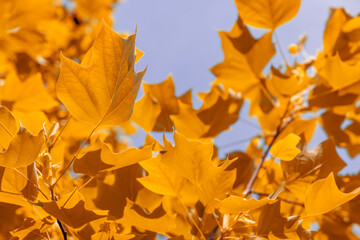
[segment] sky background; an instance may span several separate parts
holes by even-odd
[[[237,19],[237,10],[233,0],[127,0],[115,6],[114,17],[115,23],[114,27],[116,31],[133,33],[137,26],[137,33],[136,46],[146,53],[136,66],[138,71],[149,65],[143,80],[148,83],[159,83],[166,79],[168,75],[172,74],[178,96],[193,88],[193,99],[195,107],[201,107],[201,101],[197,99],[196,93],[210,90],[211,82],[216,79],[209,70],[213,66],[223,60],[223,54],[220,40],[217,31],[230,31]],[[318,50],[322,50],[322,36],[331,7],[342,7],[353,16],[360,14],[360,0],[303,0],[299,12],[295,18],[276,29],[276,33],[288,63],[292,63],[295,59],[286,51],[289,45],[297,42],[302,34],[307,33],[308,39],[304,49],[310,55],[316,56]],[[224,157],[226,153],[236,150],[245,150],[250,138],[257,135],[261,132],[255,118],[249,119],[248,114],[248,104],[244,104],[240,113],[240,120],[232,126],[230,131],[223,132],[215,139],[215,143],[219,148],[219,157]],[[360,168],[360,154],[351,160],[345,149],[337,148],[338,154],[349,164],[341,173],[356,174]],[[318,126],[310,145],[311,149],[327,138],[326,133]],[[139,127],[139,133],[132,138],[133,144],[138,147],[143,144],[145,134]],[[277,44],[277,55],[272,59],[271,64],[277,66],[282,63]],[[251,33],[257,38],[266,32],[260,29],[250,28]],[[162,134],[154,134],[157,139],[161,140]],[[143,95],[141,90],[138,99]],[[263,71],[266,73],[270,65]]]

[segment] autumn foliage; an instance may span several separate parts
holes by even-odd
[[[294,18],[301,4],[300,0],[234,0],[240,16],[230,32],[219,32],[225,59],[210,69],[215,77],[210,91],[198,94],[203,106],[194,109],[191,90],[180,96],[175,96],[175,86],[171,76],[159,84],[148,84],[141,81],[147,70],[135,71],[135,65],[143,53],[135,47],[136,34],[118,34],[111,29],[112,4],[117,0],[95,1],[75,0],[75,8],[64,5],[60,1],[42,0],[0,0],[0,75],[0,145],[3,150],[0,154],[0,239],[155,239],[164,236],[175,239],[358,239],[352,229],[360,224],[360,174],[351,176],[339,176],[338,172],[347,165],[337,154],[336,147],[343,147],[353,157],[360,153],[360,109],[358,105],[360,90],[360,18],[351,16],[342,9],[332,9],[324,31],[322,51],[315,57],[308,57],[302,62],[285,62],[280,66],[272,65],[271,58],[280,51],[273,42],[275,29]],[[239,113],[245,100],[250,103],[250,116],[258,120],[261,133],[249,141],[246,151],[229,152],[225,160],[218,157],[214,139],[239,120]],[[142,148],[131,148],[126,137],[136,133],[138,127],[148,134]],[[318,125],[328,134],[328,139],[312,150],[307,147]],[[289,52],[295,56],[305,53],[306,36],[288,47]],[[247,26],[268,29],[260,39],[253,38]],[[152,136],[154,132],[169,133],[160,141]],[[139,101],[135,102],[141,85],[145,91]],[[344,121],[352,122],[343,128]]]

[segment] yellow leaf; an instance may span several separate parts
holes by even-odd
[[[1,153],[0,154],[0,166],[8,167],[11,168],[26,167],[35,161],[39,153],[44,142],[44,136],[42,131],[36,136],[31,135],[25,128],[21,128],[17,134],[13,137],[9,146],[7,150]]]
[[[49,216],[45,218],[40,220],[36,220],[28,217],[26,218],[25,219],[22,226],[12,231],[11,230],[11,235],[15,238],[22,239],[20,240],[27,239],[46,239],[48,235],[46,234],[48,229],[50,228],[55,221],[51,216]]]
[[[16,122],[15,119],[11,113],[8,109],[0,105],[0,147],[5,148],[5,150],[8,146],[12,138],[12,136],[16,134],[17,128]]]
[[[2,91],[3,91],[2,99],[6,101],[12,105],[11,110],[22,111],[22,112],[37,111],[48,110],[53,108],[57,106],[58,102],[54,100],[47,90],[44,86],[42,78],[40,73],[31,76],[24,81],[20,80],[16,73],[12,72],[6,77],[4,86]]]
[[[289,135],[275,143],[271,148],[270,151],[274,158],[278,158],[285,161],[289,161],[293,160],[301,151],[295,146],[300,142],[301,138],[300,137],[292,133],[289,134]]]
[[[241,197],[233,195],[232,195],[227,198],[221,201],[219,205],[220,205],[220,211],[224,214],[232,213],[237,214],[250,210],[263,206],[268,203],[271,203],[277,200],[272,200],[268,198],[264,198],[260,200],[253,199],[248,199]]]
[[[239,18],[230,32],[219,32],[222,44],[222,48],[224,53],[224,61],[211,68],[212,73],[217,77],[214,83],[223,85],[225,89],[231,89],[237,92],[241,92],[243,97],[252,101],[250,109],[250,115],[254,115],[260,110],[259,103],[266,101],[265,96],[263,96],[263,85],[258,77],[261,73],[263,69],[273,56],[275,53],[275,49],[272,43],[272,32],[269,32],[263,35],[260,39],[256,40],[253,38],[247,28]]]
[[[358,188],[353,191],[349,193],[344,193],[339,190],[336,184],[332,171],[327,178],[318,180],[311,185],[307,190],[305,194],[305,209],[308,216],[320,215],[326,213],[343,204],[351,200],[360,194],[360,188]]]
[[[319,75],[326,79],[333,88],[335,90],[343,88],[352,84],[360,80],[360,62],[356,63],[355,65],[351,65],[345,62],[340,58],[339,53],[334,56],[330,56],[324,59],[320,58],[320,60],[325,61],[322,67],[318,62],[316,67],[319,72]]]
[[[179,175],[189,180],[194,186],[202,203],[211,208],[217,203],[219,199],[225,198],[227,192],[231,191],[236,177],[236,173],[234,170],[230,171],[225,171],[230,162],[226,161],[219,167],[212,162],[213,148],[213,144],[199,141],[190,141],[182,135],[175,132],[174,137],[175,146],[173,147],[170,142],[165,141],[165,149],[166,153],[162,154],[161,159],[161,163],[167,167],[172,169]]]
[[[179,106],[178,99],[175,95],[175,86],[171,75],[170,74],[166,80],[158,84],[149,84],[143,83],[143,86],[145,95],[140,101],[135,104],[134,113],[131,119],[142,127],[146,132],[153,131],[172,131],[173,127],[172,122],[169,117],[171,115],[175,115],[179,113]],[[148,114],[143,114],[146,112]]]
[[[128,120],[132,112],[135,99],[137,95],[145,70],[140,72],[136,73],[134,68],[135,62],[135,35],[131,35],[125,39],[113,31],[103,22],[102,26],[92,48],[92,60],[91,64],[87,66],[83,66],[61,55],[61,67],[60,74],[56,89],[58,97],[65,105],[73,116],[78,120],[89,123],[93,126],[112,126],[120,124]]]
[[[76,190],[72,192],[65,195],[58,201],[45,201],[41,202],[45,211],[53,216],[59,220],[63,223],[73,228],[79,228],[91,221],[108,216],[107,215],[107,211],[96,210],[90,211],[86,209],[85,204],[84,198],[82,194]]]
[[[176,220],[176,214],[170,215],[166,213],[161,215],[161,213],[154,211],[154,214],[146,214],[144,217],[141,213],[141,216],[136,209],[140,208],[127,198],[127,203],[124,210],[124,214],[123,218],[125,222],[130,223],[130,224],[139,228],[159,233],[165,233],[176,227],[175,218]]]
[[[297,13],[300,7],[301,0],[290,0],[292,1],[284,0],[270,0],[235,0],[236,5],[240,16],[244,21],[247,24],[251,26],[261,28],[274,29],[292,19]]]
[[[118,153],[114,153],[106,144],[99,140],[97,142],[100,148],[92,149],[80,158],[75,160],[73,168],[76,173],[83,173],[89,176],[93,176],[97,175],[100,171],[109,171],[125,167],[151,158],[152,156],[152,147],[151,145],[143,147],[142,149],[132,148],[127,149]]]
[[[45,113],[41,111],[32,111],[28,112],[18,111],[12,111],[13,115],[21,122],[21,125],[25,127],[30,133],[34,135],[36,134],[43,128],[44,124],[47,126],[49,125],[49,121]]]

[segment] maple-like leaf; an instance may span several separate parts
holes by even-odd
[[[144,213],[140,214],[141,212],[138,206],[128,199],[127,198],[127,203],[124,210],[124,214],[123,218],[125,222],[129,223],[137,228],[151,231],[159,233],[165,233],[176,227],[175,219],[176,215],[174,214],[170,215],[166,213],[159,211],[154,211],[153,213],[149,214]]]
[[[222,165],[218,167],[212,162],[213,146],[212,144],[199,141],[191,141],[182,135],[175,132],[174,136],[175,146],[173,147],[169,141],[164,141],[166,151],[161,158],[164,165],[169,168],[172,168],[176,173],[190,181],[194,186],[198,194],[199,198],[205,206],[213,207],[216,202],[215,198],[220,200],[225,197],[225,194],[231,190],[235,180],[236,174],[234,170],[230,171],[225,171],[231,161],[225,161]]]
[[[152,156],[152,146],[146,146],[142,149],[132,148],[116,153],[113,152],[105,143],[100,140],[97,141],[98,147],[94,149],[87,152],[80,158],[75,160],[73,168],[76,173],[83,173],[89,176],[94,176],[102,171],[109,171],[125,167],[151,158]]]
[[[360,188],[358,188],[353,191],[349,193],[344,193],[339,190],[337,186],[335,180],[334,175],[331,171],[327,178],[318,180],[311,185],[306,191],[305,198],[305,207],[307,215],[310,216],[318,215],[326,213],[343,204],[351,200],[360,194]]]
[[[31,135],[25,128],[21,128],[18,132],[12,139],[8,148],[4,152],[0,153],[0,166],[12,168],[26,167],[35,161],[39,153],[44,142],[44,135],[42,131],[36,136]]]
[[[111,126],[121,124],[129,119],[133,109],[134,102],[138,92],[145,70],[140,72],[136,73],[134,68],[135,62],[135,35],[131,35],[125,39],[113,31],[103,22],[102,26],[92,48],[88,54],[87,58],[92,60],[90,65],[86,66],[79,64],[61,55],[61,69],[59,78],[56,89],[58,97],[65,105],[73,116],[77,119],[88,123],[95,127],[100,125]]]
[[[42,77],[40,73],[31,76],[24,81],[23,82],[15,72],[11,72],[6,78],[1,98],[4,102],[5,107],[7,105],[11,106],[11,110],[23,112],[27,112],[48,110],[53,108],[57,106],[58,102],[51,96],[45,87],[43,83]]]
[[[290,1],[284,0],[259,0],[255,1],[251,0],[235,0],[236,5],[238,9],[239,14],[246,24],[255,27],[261,28],[274,29],[292,19],[297,13],[300,7],[301,0],[294,0]]]
[[[280,214],[280,210],[281,202],[277,200],[277,202],[265,205],[261,209],[261,213],[259,217],[258,224],[256,229],[256,233],[260,238],[269,234],[277,236],[282,236],[286,233],[292,232],[296,232],[298,228],[298,224],[299,216],[284,217]],[[295,239],[297,238],[292,238]]]
[[[360,76],[360,62],[353,65],[345,62],[340,58],[339,53],[334,56],[329,56],[328,58],[324,58],[318,57],[317,64],[315,64],[320,76],[327,80],[334,90],[340,89],[346,87],[359,81],[360,79],[359,74]]]
[[[272,31],[265,34],[259,39],[254,39],[247,28],[240,17],[230,32],[219,32],[222,44],[222,48],[224,53],[224,61],[211,68],[212,72],[217,78],[213,84],[222,84],[225,89],[231,89],[237,92],[241,92],[243,97],[252,101],[250,111],[250,115],[258,114],[260,108],[259,104],[262,102],[266,109],[271,109],[271,102],[266,94],[265,88],[259,77],[263,69],[270,60],[275,55],[275,49],[272,43]]]
[[[91,210],[86,209],[84,198],[82,194],[76,190],[75,191],[67,194],[63,196],[60,200],[56,201],[41,201],[40,204],[45,211],[59,220],[65,224],[73,228],[79,228],[89,222],[97,219],[102,218],[107,216],[107,211],[95,210],[91,211]]]
[[[50,216],[49,216],[40,220],[36,220],[28,217],[26,218],[25,219],[21,227],[18,228],[11,232],[12,237],[16,237],[21,240],[32,239],[46,239],[47,237],[46,231],[49,229],[54,222],[54,219]]]

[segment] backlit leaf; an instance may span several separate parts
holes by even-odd
[[[91,64],[87,66],[83,66],[61,55],[61,70],[56,90],[59,98],[65,105],[73,116],[77,119],[89,123],[94,127],[100,125],[113,126],[124,122],[129,119],[133,109],[134,102],[138,92],[143,75],[145,71],[136,73],[134,68],[135,62],[135,35],[132,35],[125,39],[112,30],[103,22],[99,33],[92,49],[92,60]]]
[[[349,193],[344,193],[339,190],[335,181],[332,171],[327,178],[318,180],[315,182],[307,189],[305,197],[305,206],[306,212],[308,216],[318,215],[326,213],[347,202],[351,200],[360,194],[360,188],[358,188],[353,191]]]
[[[239,14],[246,24],[254,27],[263,28],[274,29],[292,19],[297,13],[300,7],[301,0],[294,0],[290,1],[284,0],[259,0],[255,1],[251,0],[235,0],[236,5],[238,9]]]
[[[0,166],[12,168],[26,167],[35,161],[39,153],[44,142],[44,136],[42,131],[36,136],[31,135],[25,128],[21,128],[17,134],[13,137],[7,150],[1,153],[0,154]]]
[[[301,151],[295,146],[300,142],[301,138],[300,137],[292,133],[289,134],[289,135],[275,143],[270,150],[271,155],[272,154],[274,158],[278,158],[285,161],[289,161],[293,160]]]

